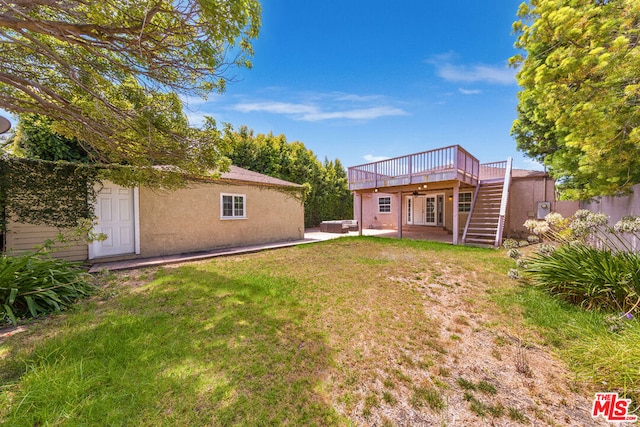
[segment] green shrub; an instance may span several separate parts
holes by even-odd
[[[637,309],[640,292],[640,257],[638,253],[621,251],[615,252],[608,249],[598,249],[582,244],[573,243],[561,246],[551,253],[538,253],[527,259],[526,277],[530,277],[537,286],[547,292],[588,309],[602,309],[627,313]]]
[[[88,281],[89,276],[77,264],[32,252],[16,256],[0,256],[0,322],[8,320],[15,324],[19,318],[31,316],[36,317],[41,314],[60,311],[68,307],[80,298],[89,295],[94,288]]]

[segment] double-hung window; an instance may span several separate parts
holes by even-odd
[[[391,197],[379,197],[378,200],[378,213],[390,213],[391,211]]]
[[[221,194],[221,219],[242,219],[246,218],[246,196],[239,194]]]
[[[470,192],[460,192],[459,195],[459,203],[458,208],[459,212],[470,212],[471,208],[472,197],[472,193]]]

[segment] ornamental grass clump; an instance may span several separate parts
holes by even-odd
[[[515,259],[520,270],[517,274],[510,272],[510,277],[523,279],[529,281],[542,290],[586,309],[597,309],[630,315],[638,310],[640,305],[640,257],[631,244],[631,238],[639,237],[640,221],[639,217],[625,217],[614,226],[609,226],[607,215],[580,209],[571,219],[565,219],[557,213],[549,214],[544,221],[529,220],[524,225],[544,242],[538,246],[536,252],[522,260],[520,252],[509,251],[509,256]]]
[[[19,319],[29,317],[36,317],[42,314],[61,311],[69,307],[78,299],[89,295],[95,287],[88,280],[90,276],[74,263],[59,259],[55,259],[37,252],[32,252],[16,256],[0,256],[0,326],[7,321],[17,325]]]

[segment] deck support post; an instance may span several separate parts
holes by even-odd
[[[460,182],[458,181],[454,184],[453,191],[453,232],[452,241],[453,245],[458,245],[459,233],[459,192]]]
[[[398,209],[398,239],[402,239],[402,193],[400,190],[397,194],[397,199],[398,199],[397,203]]]
[[[358,235],[361,236],[363,235],[363,194],[361,193],[354,192],[354,198],[355,198],[359,199],[357,200],[358,204],[355,203],[356,201],[354,200],[354,205],[359,207],[358,208]]]

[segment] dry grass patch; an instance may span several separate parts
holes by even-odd
[[[499,251],[431,243],[372,238],[342,238],[334,241],[112,276],[102,296],[80,306],[77,311],[31,329],[30,335],[12,337],[0,345],[0,369],[12,367],[11,374],[3,378],[0,421],[20,420],[29,425],[46,422],[63,424],[71,412],[71,423],[129,423],[147,425],[269,424],[312,425],[475,425],[485,418],[502,425],[567,416],[581,425],[593,425],[584,396],[569,390],[552,390],[548,385],[566,383],[566,368],[537,347],[528,348],[527,359],[533,374],[529,379],[516,372],[514,336],[520,327],[517,319],[498,310],[491,298],[495,289],[513,285],[504,279],[511,261]],[[60,394],[36,394],[37,377],[51,373],[58,384],[77,381],[74,398],[67,401]],[[74,368],[83,362],[92,379],[83,378]],[[460,377],[474,386],[468,390],[460,385]],[[58,335],[47,339],[53,329]],[[18,403],[25,398],[29,407]],[[34,413],[39,405],[47,408]]]

